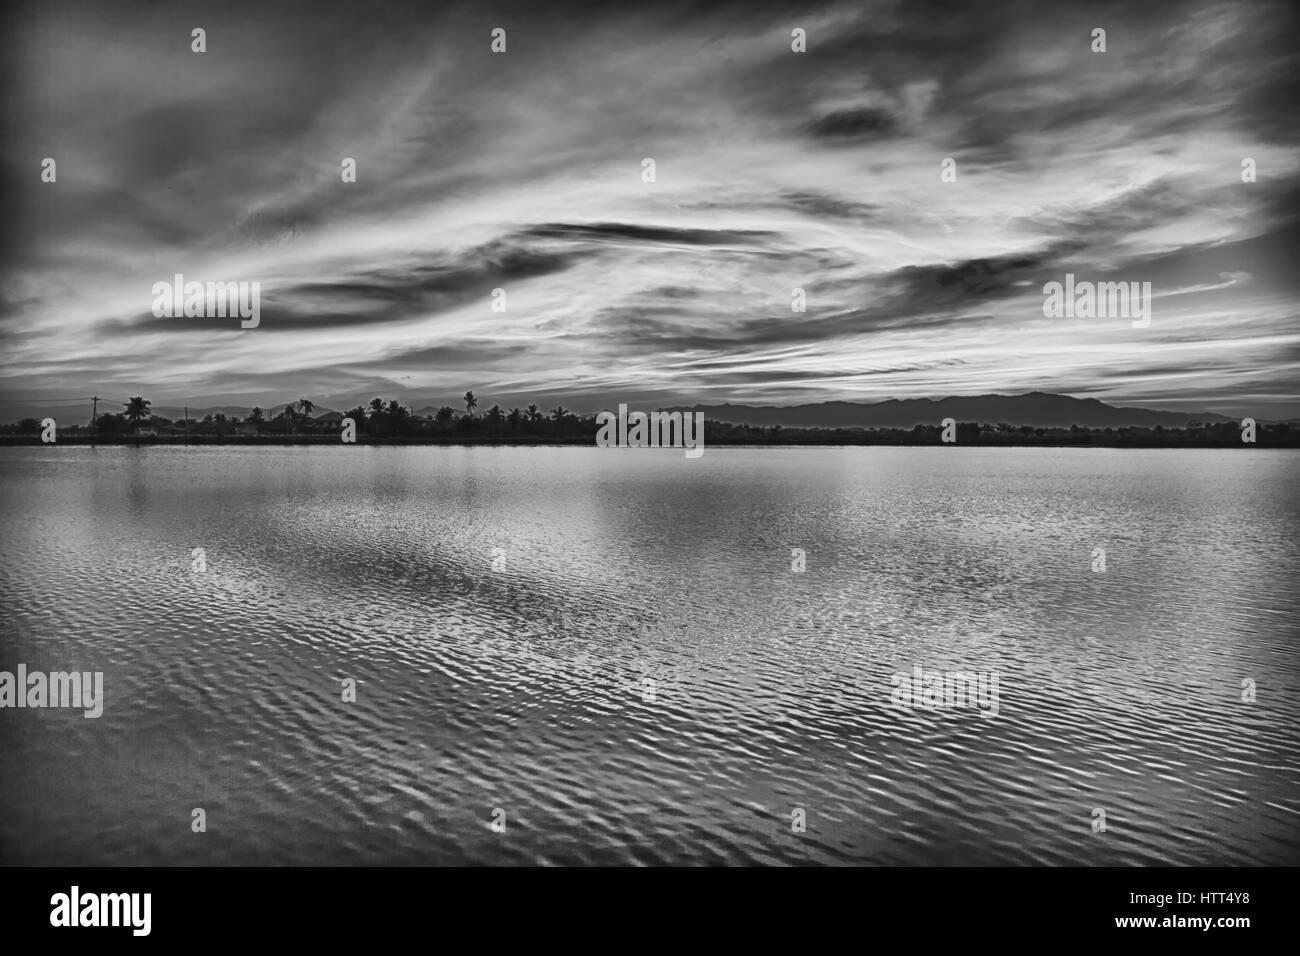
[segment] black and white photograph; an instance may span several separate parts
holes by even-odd
[[[869,869],[1280,868],[1300,866],[1300,11],[1287,1],[957,3],[928,0],[688,3],[17,0],[3,15],[3,252],[0,269],[0,858],[2,868],[401,868],[849,867]],[[1231,945],[1249,938],[1250,908],[1233,883],[1204,915],[1179,916],[1177,878],[1166,901],[1144,896],[1094,908],[1115,937],[1174,917]],[[147,927],[140,900],[111,907],[112,878],[67,885],[34,920],[55,927]]]

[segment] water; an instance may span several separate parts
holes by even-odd
[[[711,448],[697,461],[669,451],[568,448],[56,448],[0,448],[0,669],[104,671],[104,716],[54,709],[0,710],[0,861],[56,864],[545,863],[1300,864],[1300,500],[1294,451],[891,448]],[[970,708],[906,709],[893,706],[891,676],[915,667],[999,674],[997,717]],[[191,832],[195,807],[206,811],[206,833]],[[1092,571],[1094,548],[1106,549],[1106,573]],[[792,572],[793,548],[805,549],[806,572]],[[342,701],[344,678],[356,680],[356,702]],[[203,548],[207,572],[192,571],[193,548]],[[1257,700],[1242,702],[1244,679],[1255,680]],[[794,810],[806,814],[806,833],[792,831]]]

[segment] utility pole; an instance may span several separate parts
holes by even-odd
[[[186,435],[187,440],[189,435],[189,427],[188,406],[184,406],[185,435]]]

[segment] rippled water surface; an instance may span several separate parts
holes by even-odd
[[[573,448],[55,448],[0,448],[0,670],[102,670],[106,705],[97,721],[67,710],[0,709],[0,860],[24,863],[550,863],[1203,864],[1300,863],[1300,455],[1284,451],[893,448],[713,449],[692,462],[675,452]],[[998,673],[999,710],[897,708],[891,677],[915,668]],[[206,810],[207,833],[190,832],[193,808]],[[1092,571],[1094,548],[1106,549],[1106,573]],[[206,573],[192,572],[193,548],[204,549]],[[356,702],[342,701],[343,679],[356,680]],[[805,551],[806,571],[792,572],[793,548]],[[806,832],[793,832],[794,810],[806,812]]]

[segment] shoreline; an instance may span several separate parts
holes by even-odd
[[[1127,438],[1090,436],[1072,441],[1056,436],[1027,441],[1022,437],[1004,441],[972,439],[946,444],[929,437],[913,439],[866,435],[860,440],[839,436],[822,440],[809,438],[762,441],[721,438],[705,442],[702,447],[762,447],[785,448],[810,447],[965,447],[1008,448],[1016,447],[1218,449],[1237,448],[1300,448],[1300,436],[1291,436],[1288,441],[1260,440],[1253,443],[1209,439],[1198,441],[1154,439],[1148,436]],[[0,436],[0,447],[61,446],[97,447],[102,446],[223,446],[246,447],[287,446],[337,446],[345,444],[335,435],[305,435],[301,436],[253,437],[206,436],[178,437],[167,436],[93,439],[83,436],[70,436],[51,443],[42,442],[38,436]],[[358,436],[352,444],[378,447],[403,446],[599,447],[592,438],[554,438],[522,440],[517,436],[508,438],[426,437],[381,438]],[[682,449],[669,446],[655,450],[674,452]]]

